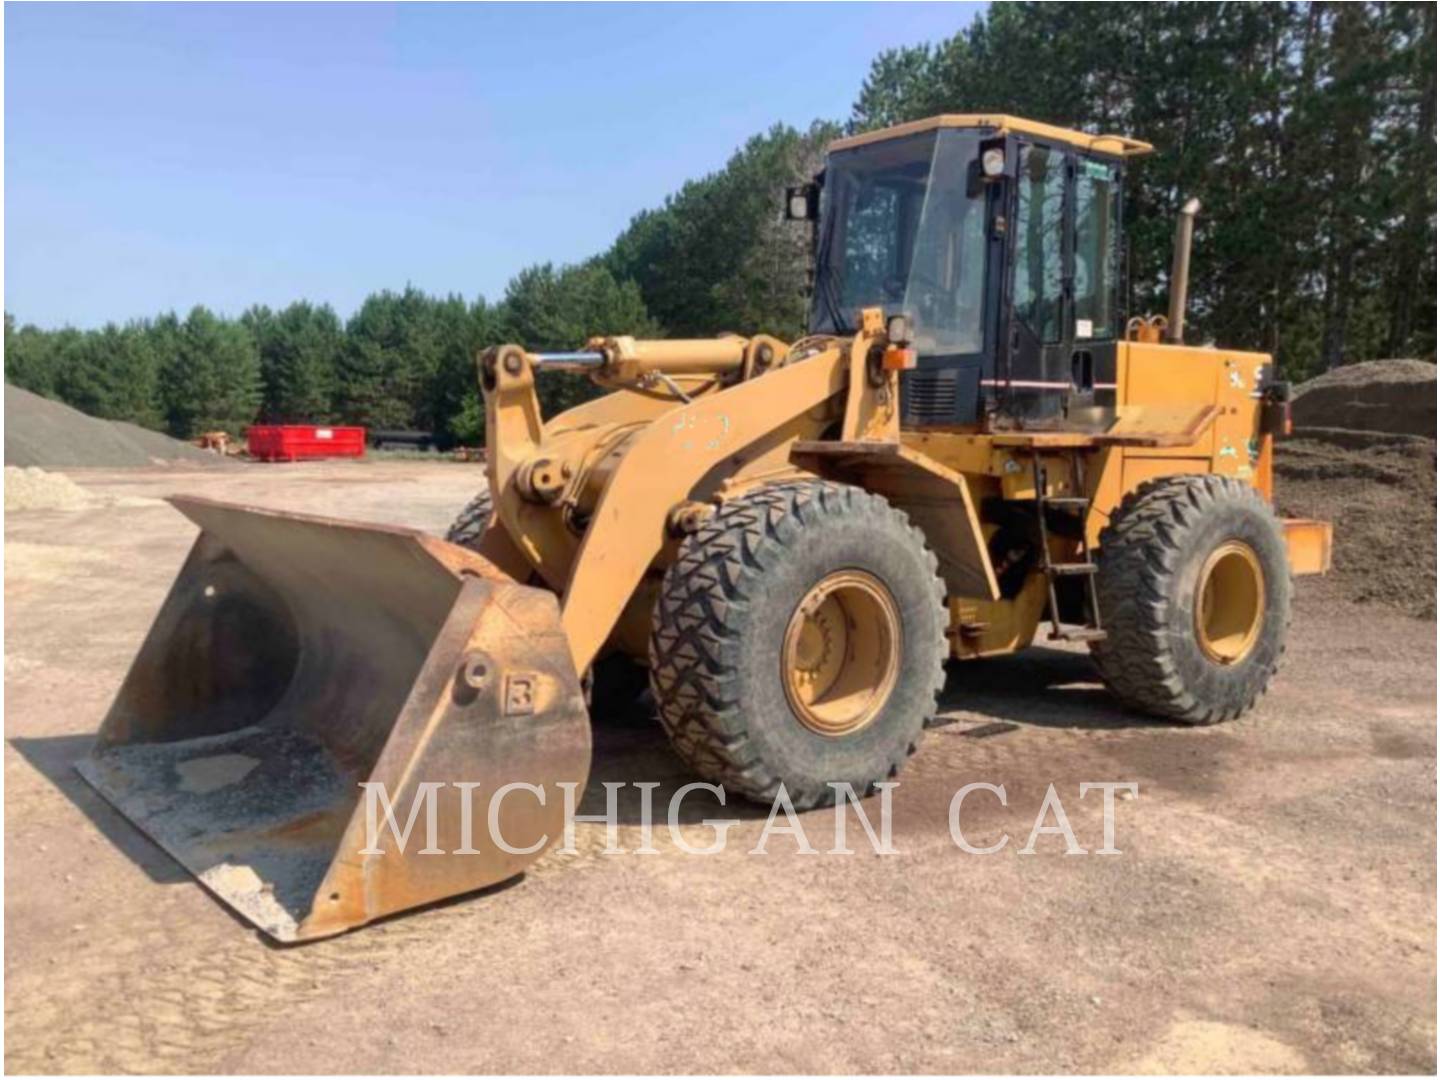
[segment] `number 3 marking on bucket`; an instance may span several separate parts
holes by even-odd
[[[535,701],[535,676],[528,674],[513,674],[506,677],[504,715],[510,716],[528,715],[534,713]]]

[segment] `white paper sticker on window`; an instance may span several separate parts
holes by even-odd
[[[1089,338],[1093,336],[1093,321],[1089,319],[1077,319],[1075,326],[1075,336],[1078,338]]]

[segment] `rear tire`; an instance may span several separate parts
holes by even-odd
[[[1104,682],[1125,704],[1140,711],[1189,724],[1203,725],[1232,720],[1250,709],[1266,689],[1283,656],[1290,618],[1291,584],[1283,530],[1265,498],[1252,486],[1223,476],[1173,476],[1146,483],[1127,496],[1100,537],[1097,586],[1106,638],[1090,647]]]
[[[835,801],[830,782],[848,782],[859,796],[896,774],[916,747],[942,687],[947,650],[945,596],[935,557],[906,516],[881,498],[854,487],[819,481],[769,485],[727,503],[681,546],[678,558],[664,576],[651,638],[651,681],[662,722],[678,755],[699,775],[756,801],[770,802],[782,784],[799,809]]]
[[[494,504],[487,483],[462,510],[445,534],[445,540],[478,551],[479,541],[494,515]]]

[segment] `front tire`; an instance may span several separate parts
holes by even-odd
[[[772,801],[783,783],[795,806],[804,808],[834,801],[832,782],[849,783],[859,796],[896,774],[916,747],[943,685],[947,649],[945,595],[935,557],[907,518],[883,499],[851,486],[817,481],[769,485],[727,503],[682,545],[661,586],[651,639],[651,679],[660,717],[678,755],[701,776],[758,802]]]
[[[1263,495],[1250,485],[1216,475],[1170,477],[1146,483],[1126,497],[1100,538],[1097,585],[1101,616],[1108,637],[1090,647],[1105,684],[1130,708],[1197,726],[1229,721],[1248,711],[1264,692],[1283,655],[1290,621],[1291,591],[1288,556],[1280,524]]]

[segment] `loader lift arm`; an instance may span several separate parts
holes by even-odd
[[[877,315],[853,341],[832,341],[822,350],[787,363],[783,359],[764,375],[710,390],[686,401],[675,398],[614,452],[623,455],[613,470],[575,550],[571,539],[560,536],[555,513],[535,513],[566,480],[558,463],[539,455],[543,429],[534,388],[535,369],[547,367],[545,354],[528,354],[517,346],[503,346],[482,356],[482,387],[486,398],[490,480],[502,520],[543,575],[554,563],[574,567],[562,588],[562,622],[577,672],[584,672],[596,658],[648,569],[672,539],[671,514],[680,504],[708,497],[738,466],[786,448],[802,435],[818,433],[812,415],[831,401],[849,425],[889,439],[898,436],[894,405],[898,393],[895,372],[885,373],[889,393],[877,395],[869,379],[856,377],[872,347],[884,344],[881,323]],[[654,372],[680,377],[738,372],[754,344],[739,338],[702,342],[645,342],[651,353],[606,362],[634,377]],[[503,566],[513,561],[515,540],[487,535],[486,553]],[[567,354],[561,364],[573,364],[581,354]]]

